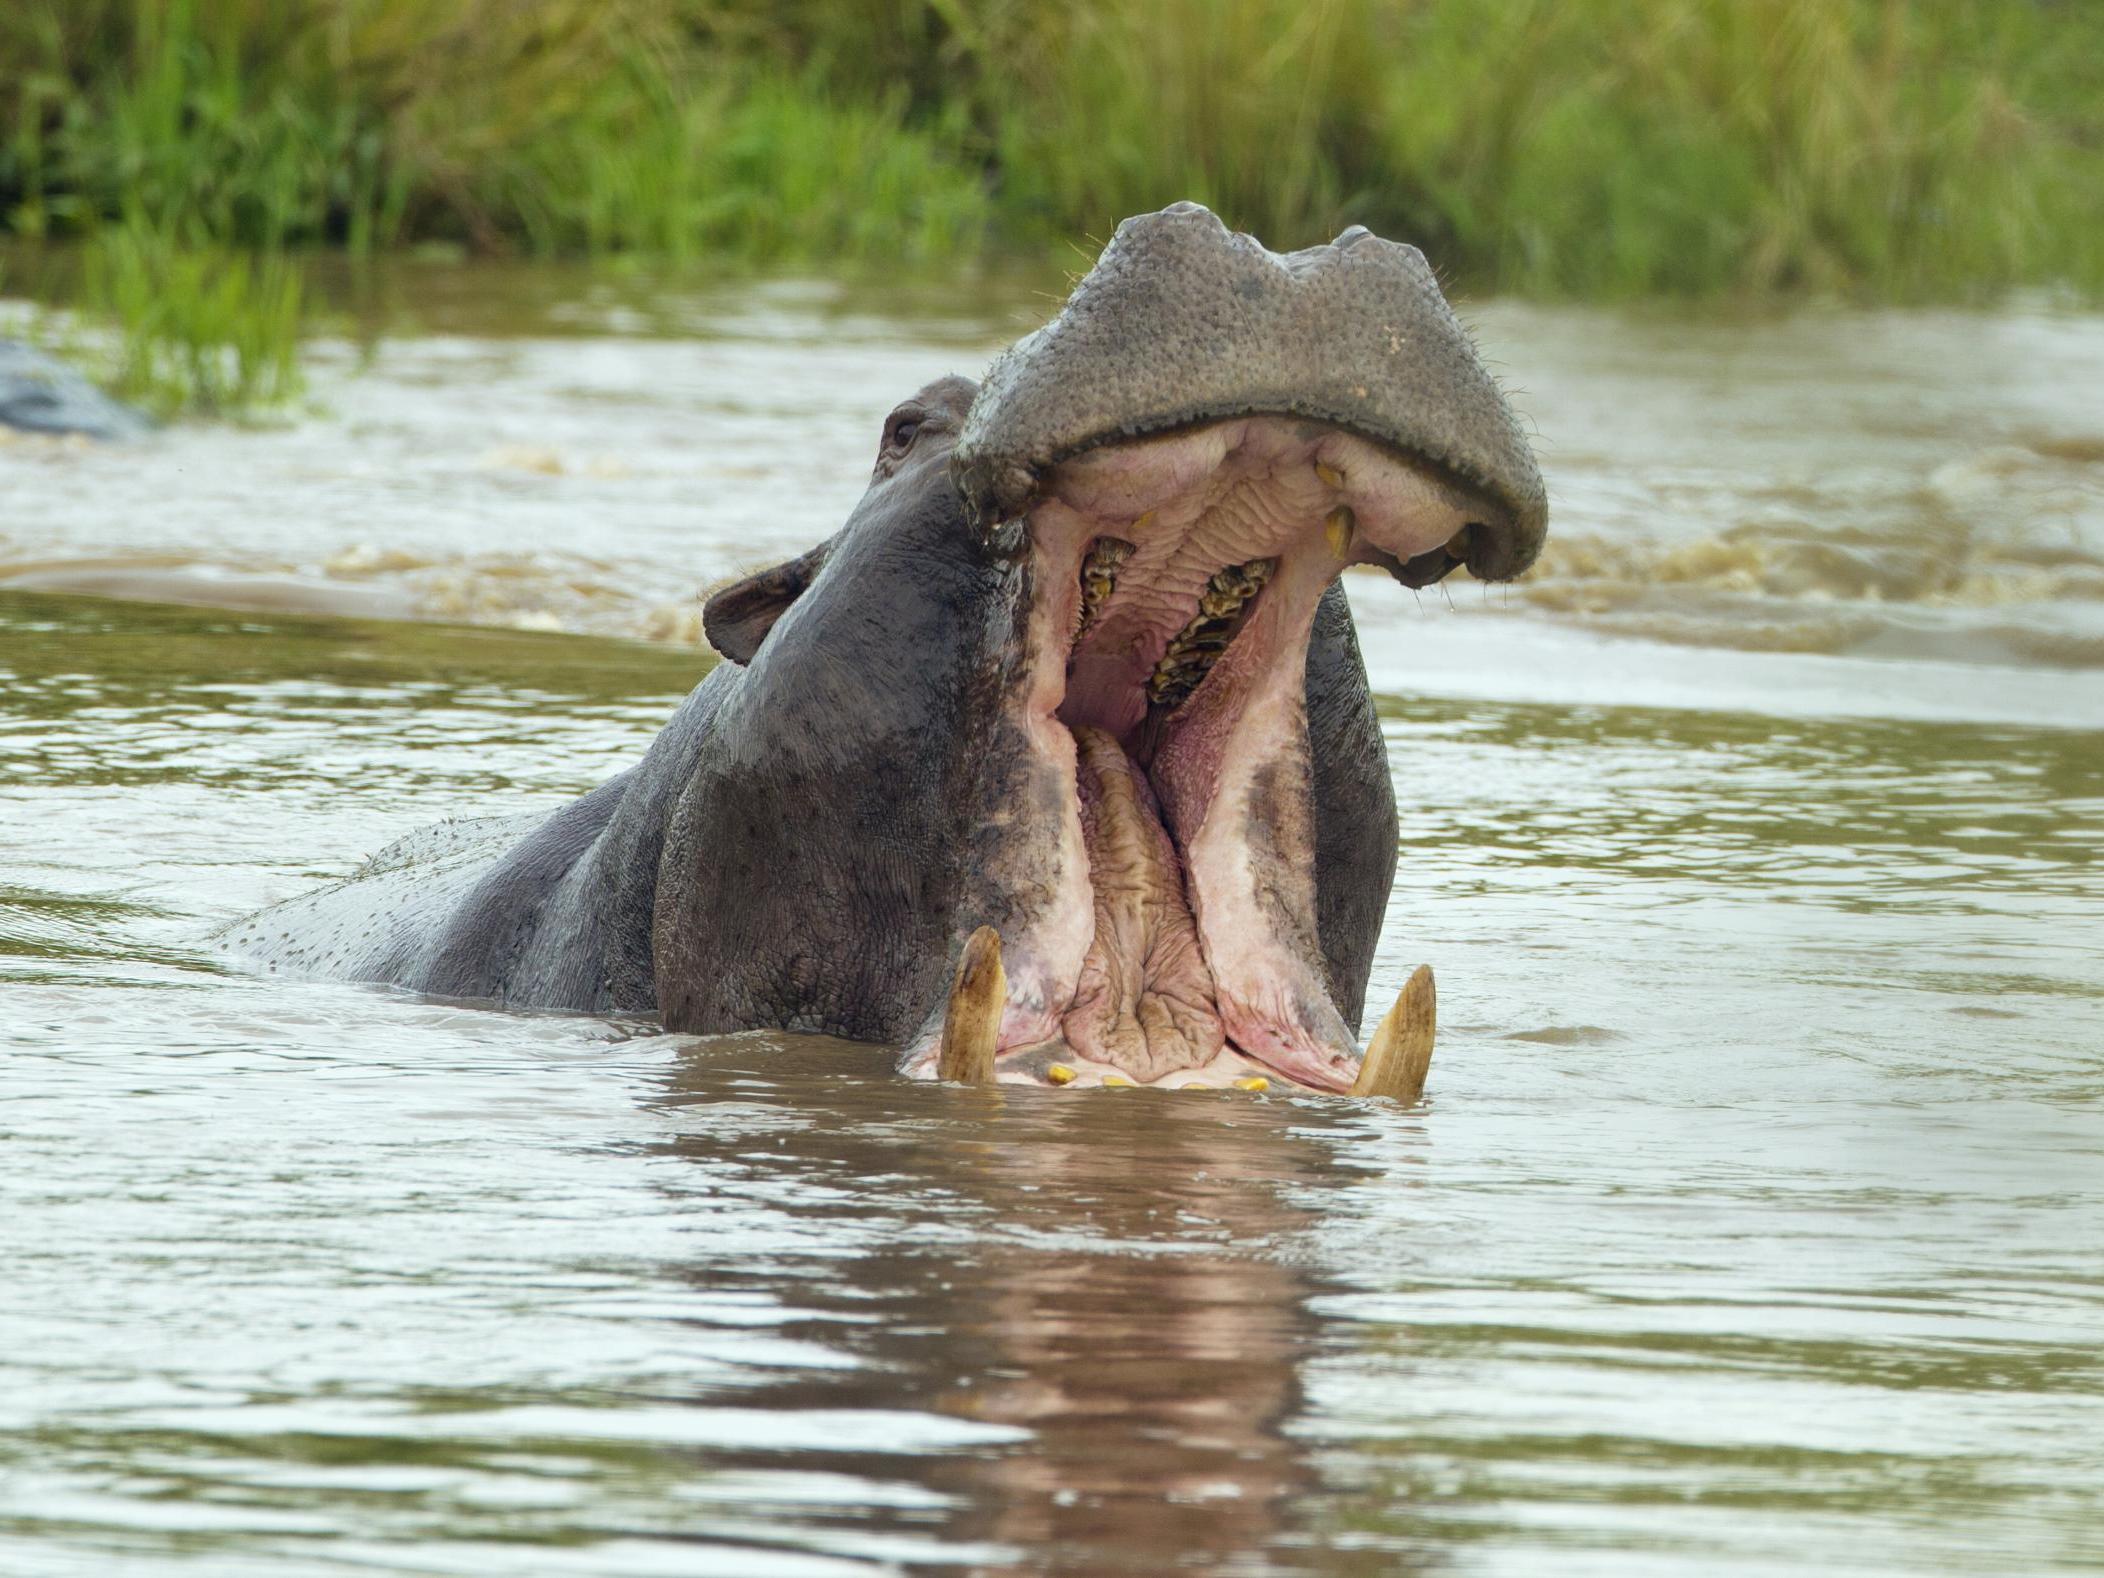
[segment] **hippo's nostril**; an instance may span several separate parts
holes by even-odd
[[[1331,244],[1333,249],[1339,251],[1347,250],[1373,235],[1367,227],[1353,224],[1340,233]]]

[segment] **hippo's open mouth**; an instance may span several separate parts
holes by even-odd
[[[1024,518],[1034,599],[1025,722],[1033,746],[1067,789],[1063,835],[1076,877],[1024,952],[997,1041],[997,1075],[1010,1080],[1217,1086],[1268,1076],[1319,1090],[1348,1091],[1360,1070],[1357,1043],[1327,992],[1315,924],[1313,799],[1302,685],[1311,630],[1322,594],[1349,563],[1379,563],[1414,584],[1428,584],[1469,558],[1475,535],[1498,532],[1506,509],[1437,469],[1338,427],[1293,416],[1249,414],[1135,440],[1089,443],[1045,470]]]
[[[1208,1086],[1276,1076],[1314,1090],[1367,1090],[1408,1014],[1400,998],[1362,1061],[1351,1025],[1365,966],[1325,954],[1317,812],[1354,813],[1319,789],[1307,711],[1310,643],[1324,594],[1348,564],[1376,564],[1413,587],[1432,583],[1461,563],[1485,581],[1518,575],[1538,552],[1547,521],[1544,492],[1524,435],[1418,252],[1351,228],[1327,245],[1276,255],[1193,204],[1126,222],[1056,318],[1000,358],[973,399],[950,463],[968,514],[997,553],[1022,559],[1028,601],[1020,680],[1008,707],[1030,765],[995,845],[1032,852],[989,882],[987,944],[1005,960],[999,1004],[971,997],[971,948],[942,1023],[943,1065],[968,1040],[1002,1078]],[[907,1066],[937,1064],[931,1032]],[[979,1030],[952,1035],[969,999]]]

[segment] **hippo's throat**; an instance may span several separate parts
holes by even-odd
[[[1308,643],[1320,597],[1347,564],[1442,561],[1473,507],[1435,473],[1333,426],[1258,414],[1140,440],[1092,445],[1051,469],[1027,513],[1031,600],[1018,722],[1067,808],[1054,825],[1026,831],[1058,846],[1040,869],[1058,874],[1027,935],[1009,939],[1014,968],[997,1064],[1002,1075],[1216,1085],[1262,1073],[1318,1089],[1350,1089],[1359,1053],[1332,999],[1317,932],[1313,776],[1303,702]]]
[[[1093,901],[1093,931],[1076,992],[1061,1020],[1065,1041],[1078,1056],[1148,1081],[1211,1063],[1226,1043],[1213,975],[1201,946],[1179,849],[1163,823],[1159,803],[1145,773],[1109,732],[1085,724],[1076,729],[1079,801]]]

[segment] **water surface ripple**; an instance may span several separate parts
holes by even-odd
[[[1389,994],[1420,959],[1439,969],[1444,1029],[1426,1109],[1282,1096],[960,1091],[895,1081],[870,1049],[766,1034],[703,1040],[228,973],[202,944],[209,929],[439,816],[552,805],[633,757],[702,664],[692,652],[568,638],[0,592],[0,1568],[11,1574],[872,1574],[917,1572],[1823,1574],[2091,1570],[2104,1561],[2104,969],[2099,956],[2104,754],[2087,731],[1926,716],[1911,701],[1883,717],[1419,693],[1383,697],[1406,846],[1374,985]]]
[[[1049,298],[1008,284],[941,291],[753,281],[702,291],[677,280],[585,281],[468,267],[419,282],[421,334],[314,351],[315,410],[264,431],[189,426],[119,449],[0,437],[0,584],[239,606],[442,619],[699,641],[697,588],[800,553],[835,529],[866,484],[884,414],[932,377],[981,373],[997,349],[1047,316]],[[1552,501],[1546,558],[1517,590],[1490,593],[1464,582],[1425,596],[1563,631],[1551,667],[1589,673],[1603,662],[1578,635],[1612,636],[1655,669],[1674,670],[1679,650],[1863,659],[1888,676],[1914,661],[2062,691],[2079,675],[2093,727],[2104,651],[2104,315],[2023,303],[1995,313],[1806,309],[1722,319],[1655,307],[1608,310],[1492,302],[1467,309],[1481,346],[1534,431]],[[1719,666],[1697,665],[1713,700]]]

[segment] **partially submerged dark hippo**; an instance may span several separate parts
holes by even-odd
[[[1545,492],[1524,438],[1416,250],[1352,229],[1327,246],[1276,256],[1191,203],[1126,222],[1055,320],[1005,353],[979,387],[960,377],[932,383],[885,419],[872,486],[842,529],[809,553],[713,595],[704,622],[723,662],[691,694],[638,765],[548,816],[444,825],[394,845],[346,882],[266,911],[235,928],[235,943],[272,966],[526,1008],[655,1013],[673,1030],[794,1029],[893,1044],[907,1073],[1040,1081],[1223,1084],[1265,1076],[1316,1089],[1414,1095],[1430,1047],[1429,977],[1419,972],[1362,1065],[1354,1034],[1397,857],[1397,820],[1383,744],[1338,574],[1369,562],[1418,587],[1464,563],[1481,579],[1519,574],[1543,541]]]
[[[47,435],[75,435],[108,440],[136,437],[150,430],[151,424],[141,412],[106,395],[77,372],[23,342],[0,338],[0,426]]]

